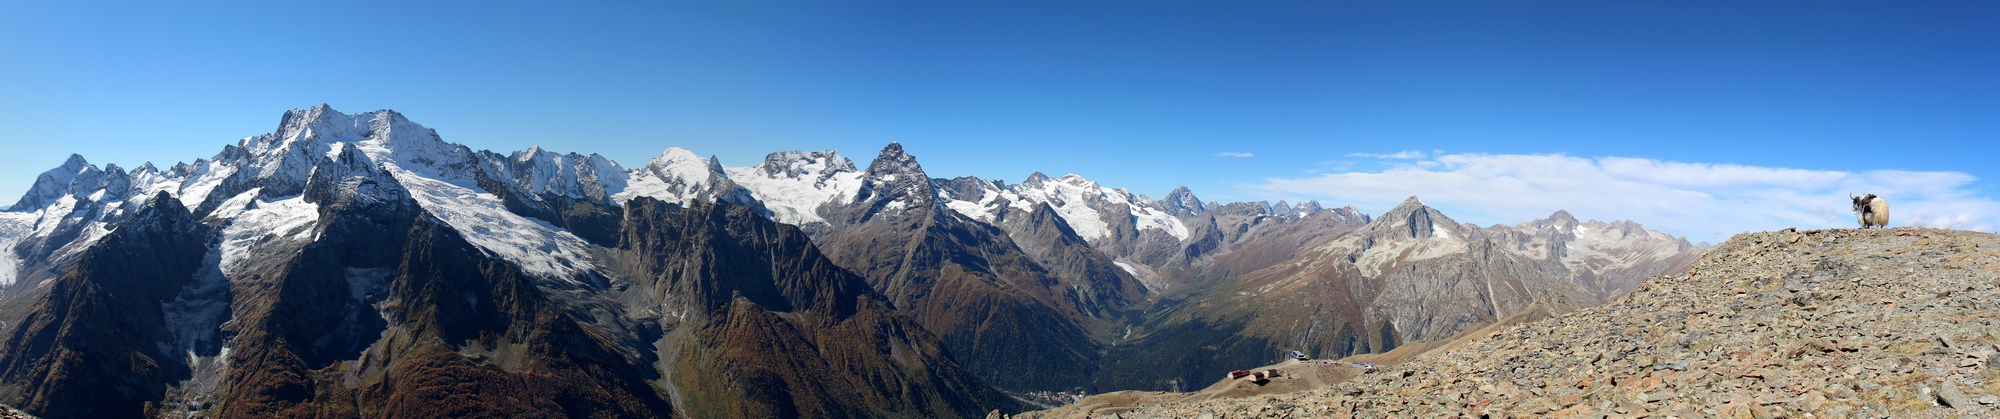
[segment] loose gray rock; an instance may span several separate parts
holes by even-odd
[[[1940,387],[1937,392],[1937,399],[1942,405],[1955,408],[1968,408],[1976,406],[1973,401],[1951,381],[1945,381]]]

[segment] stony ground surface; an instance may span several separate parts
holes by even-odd
[[[1453,350],[1435,353],[1328,387],[1281,395],[1213,400],[1137,408],[1120,414],[1124,417],[1746,417],[2000,417],[2000,285],[2000,236],[1985,233],[1915,228],[1863,230],[1778,231],[1737,235],[1683,274],[1657,278],[1614,302],[1476,338]]]

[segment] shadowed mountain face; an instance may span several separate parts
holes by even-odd
[[[1564,212],[1515,226],[1465,226],[1414,200],[1378,217],[1316,203],[1204,202],[1182,187],[1160,201],[1075,176],[1032,175],[1019,185],[973,178],[933,179],[900,144],[889,144],[864,170],[833,151],[773,153],[756,167],[731,167],[676,147],[632,170],[599,156],[531,149],[509,154],[469,150],[391,111],[346,115],[323,106],[287,112],[276,131],[243,139],[212,157],[167,168],[92,166],[79,155],[46,173],[20,202],[0,213],[0,402],[51,416],[426,416],[961,417],[1021,407],[1001,390],[1031,400],[1040,391],[1185,388],[1231,369],[1264,364],[1292,348],[1323,356],[1371,352],[1443,337],[1535,307],[1557,313],[1627,292],[1648,276],[1685,267],[1702,249],[1629,222],[1578,221]]]

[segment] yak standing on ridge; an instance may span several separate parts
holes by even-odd
[[[1889,207],[1886,199],[1872,194],[1867,194],[1857,197],[1850,195],[1852,201],[1853,209],[1857,214],[1858,221],[1864,229],[1872,226],[1885,228],[1889,220]]]

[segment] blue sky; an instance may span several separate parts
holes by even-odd
[[[1895,199],[1898,224],[1995,229],[1994,153],[2000,120],[2000,6],[1989,2],[1257,2],[734,2],[184,3],[9,2],[0,13],[0,201],[13,201],[40,173],[78,152],[96,164],[192,161],[244,137],[272,131],[284,110],[326,103],[348,113],[390,108],[476,149],[597,152],[632,167],[674,145],[746,166],[772,151],[836,149],[864,164],[888,141],[901,141],[935,177],[972,175],[1018,182],[1032,172],[1071,173],[1157,197],[1182,184],[1211,200],[1313,199],[1377,213],[1414,194],[1462,221],[1516,223],[1566,208],[1581,218],[1627,219],[1710,242],[1744,230],[1852,225],[1843,193],[1876,191]]]

